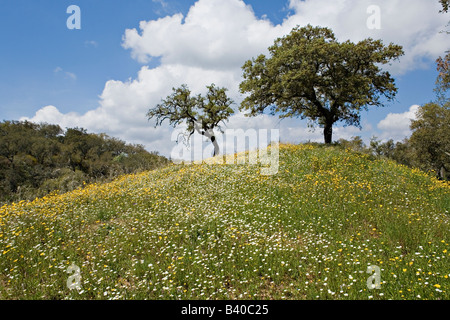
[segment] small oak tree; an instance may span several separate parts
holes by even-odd
[[[347,125],[355,125],[360,127],[360,111],[365,110],[370,106],[383,106],[382,98],[393,99],[397,91],[394,81],[389,72],[380,70],[380,66],[400,57],[403,53],[402,46],[391,44],[385,47],[381,40],[365,39],[355,44],[349,41],[339,43],[330,28],[308,26],[294,28],[289,35],[277,39],[269,49],[270,57],[262,55],[247,61],[242,67],[244,80],[240,85],[241,94],[250,93],[242,102],[240,110],[249,110],[248,116],[255,116],[269,107],[272,114],[279,114],[280,118],[291,117],[309,118],[311,124],[319,124],[324,130],[325,143],[332,143],[332,127],[337,121],[342,121]]]
[[[223,132],[219,124],[227,119],[235,112],[230,106],[234,103],[226,94],[227,88],[219,88],[212,84],[207,87],[208,91],[205,98],[199,94],[196,96],[191,96],[191,92],[185,83],[180,88],[173,88],[173,93],[170,95],[154,108],[150,109],[147,114],[149,120],[156,117],[156,126],[161,125],[166,118],[173,127],[183,123],[187,125],[186,134],[189,138],[196,132],[208,138],[214,146],[214,156],[219,155],[220,149],[215,136],[214,129],[218,129]]]

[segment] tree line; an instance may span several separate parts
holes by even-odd
[[[392,138],[384,142],[376,137],[372,138],[367,146],[358,135],[349,140],[341,139],[336,143],[347,148],[377,156],[392,159],[401,164],[411,167],[417,168],[434,175],[439,179],[450,181],[450,101],[447,101],[443,106],[436,102],[431,102],[420,107],[417,113],[415,120],[412,120],[410,126],[412,133],[410,137],[400,141],[394,142]]]
[[[147,152],[142,145],[133,145],[112,137],[102,134],[88,133],[84,128],[68,128],[64,130],[58,125],[42,123],[38,124],[25,121],[2,121],[0,125],[0,202],[7,202],[31,199],[45,195],[52,191],[65,192],[81,187],[84,183],[101,182],[109,180],[119,175],[154,169],[168,164],[169,160],[155,152]]]

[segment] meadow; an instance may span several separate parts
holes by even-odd
[[[65,194],[52,194],[42,198],[5,205],[0,208],[0,299],[296,299],[397,299],[420,300],[450,299],[449,233],[450,184],[436,179],[418,170],[337,147],[282,144],[279,148],[279,169],[276,175],[261,175],[261,165],[239,164],[180,164],[142,173],[122,176],[109,183],[88,185]],[[369,266],[379,266],[380,289],[370,289],[367,285]],[[79,288],[68,288],[69,266],[79,267]]]

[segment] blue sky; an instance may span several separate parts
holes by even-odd
[[[87,0],[83,1],[45,0],[2,0],[0,4],[0,36],[3,42],[0,58],[0,90],[1,120],[18,119],[23,116],[32,116],[40,107],[51,104],[56,105],[63,112],[75,111],[84,112],[96,106],[99,96],[107,80],[125,80],[135,75],[142,65],[130,57],[130,53],[121,46],[124,29],[138,27],[140,20],[158,19],[163,16],[180,12],[185,15],[194,1],[169,1],[163,2],[147,0]],[[266,15],[276,23],[280,23],[288,10],[284,1],[266,1],[254,0],[245,2],[252,5],[258,16]],[[68,30],[65,24],[70,14],[66,14],[67,7],[73,4],[78,5],[81,10],[82,25],[80,30]],[[158,64],[158,58],[148,65],[153,66]],[[65,73],[75,74],[76,80]],[[62,72],[54,72],[58,68],[62,68]]]
[[[94,132],[104,132],[130,142],[143,144],[149,149],[168,154],[174,143],[170,137],[172,129],[167,126],[155,129],[145,118],[147,107],[164,98],[172,87],[186,82],[198,92],[211,80],[228,88],[235,101],[240,102],[237,88],[240,81],[240,67],[245,61],[264,51],[276,37],[286,34],[294,26],[308,23],[332,27],[340,40],[358,40],[369,36],[404,45],[407,54],[390,70],[395,77],[398,90],[397,99],[385,108],[373,109],[362,114],[363,131],[343,128],[335,134],[335,138],[360,135],[367,139],[373,135],[398,140],[406,134],[405,124],[411,116],[411,106],[424,104],[435,99],[434,84],[437,75],[434,60],[447,49],[446,38],[437,31],[444,29],[449,16],[438,13],[440,5],[421,0],[402,0],[395,3],[385,0],[364,1],[341,0],[272,1],[256,0],[191,0],[187,1],[153,0],[71,0],[1,0],[0,5],[0,120],[27,119],[33,121],[56,122],[63,127],[80,126]],[[238,115],[231,122],[231,127],[274,126],[289,129],[279,136],[286,141],[321,140],[320,130],[309,135],[306,129],[306,122],[294,119],[282,122],[266,117],[260,121],[245,121]],[[369,31],[364,22],[369,16],[364,10],[372,3],[381,8],[381,29]],[[71,5],[78,5],[81,10],[81,30],[68,30],[66,8]],[[249,35],[242,36],[241,30],[247,30]],[[141,20],[149,23],[140,26]]]
[[[83,112],[95,106],[106,81],[113,79],[124,80],[134,75],[141,65],[131,58],[128,52],[121,47],[121,40],[124,30],[138,25],[139,21],[159,17],[153,12],[161,6],[150,1],[131,1],[132,3],[119,0],[69,1],[42,0],[38,1],[20,0],[2,0],[1,5],[0,35],[3,40],[0,63],[0,73],[1,118],[13,119],[32,114],[40,107],[50,104],[58,105],[61,111],[74,111]],[[66,21],[70,15],[65,12],[70,4],[76,4],[81,8],[82,30],[69,30],[66,26]],[[67,75],[66,71],[76,75],[76,80]],[[61,68],[63,72],[55,72],[56,68]]]

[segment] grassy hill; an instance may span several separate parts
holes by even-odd
[[[217,165],[209,164],[175,165],[149,172],[121,177],[109,184],[89,185],[64,195],[52,195],[29,202],[21,202],[0,208],[0,299],[314,299],[450,299],[449,241],[450,184],[433,179],[421,172],[384,160],[375,160],[363,155],[333,147],[305,145],[280,145],[280,170],[273,176],[262,176],[258,165]],[[380,289],[369,289],[367,268],[372,265],[380,267]],[[79,266],[80,289],[69,290],[67,280],[77,274],[66,272],[71,265]]]

